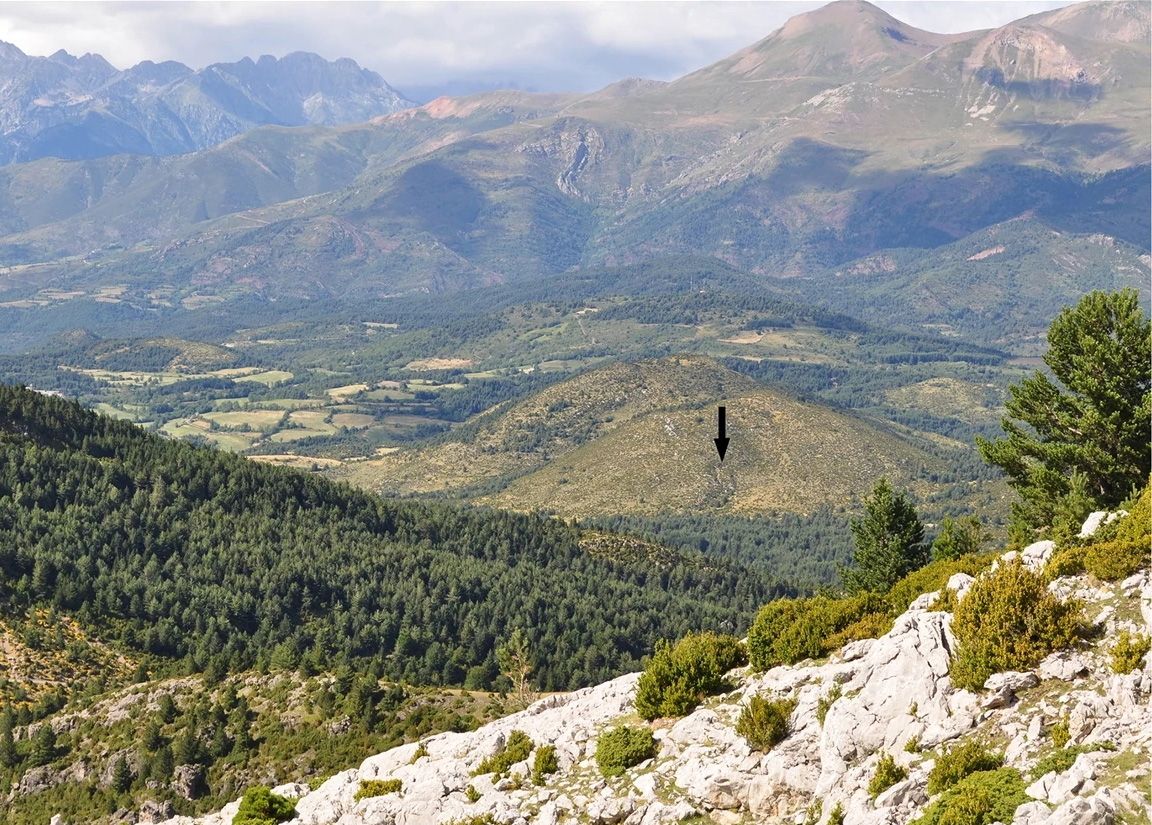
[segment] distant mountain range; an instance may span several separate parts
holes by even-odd
[[[0,41],[0,164],[50,157],[77,160],[120,154],[170,155],[204,149],[261,125],[333,125],[363,121],[415,105],[375,74],[347,58],[330,62],[312,53],[296,52],[279,59],[266,55],[255,61],[247,58],[235,63],[218,63],[196,71],[180,63],[144,61],[126,70],[118,70],[98,54],[76,57],[62,50],[48,57],[28,56],[15,46]]]
[[[118,75],[98,57],[4,58],[101,93],[74,103],[104,128],[45,127],[27,147],[72,134],[95,155],[116,144],[109,107],[96,101],[126,83],[125,105],[157,130],[155,140],[137,128],[142,154],[69,161],[46,159],[0,167],[0,304],[53,307],[69,295],[69,313],[107,287],[140,312],[239,299],[387,301],[391,296],[545,279],[576,269],[687,255],[709,256],[760,279],[791,279],[797,295],[891,318],[891,299],[919,296],[896,322],[954,330],[984,343],[1035,339],[1048,325],[1051,310],[1090,289],[1133,285],[1148,291],[1152,60],[1148,3],[1089,2],[1027,17],[994,30],[944,35],[914,29],[867,2],[842,0],[801,16],[733,56],[670,83],[630,79],[588,95],[501,91],[436,101],[366,120],[378,110],[408,105],[382,81],[345,60],[330,64],[305,54],[191,70],[145,64]],[[145,157],[159,145],[196,147],[260,123],[317,123],[303,128],[255,127],[226,142],[173,158]],[[196,137],[160,128],[169,111],[204,112]],[[1012,259],[1026,290],[1001,289],[997,264]],[[46,96],[25,79],[26,109]]]

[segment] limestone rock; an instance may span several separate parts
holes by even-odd
[[[982,703],[983,708],[1002,708],[1010,706],[1015,700],[1016,692],[1038,685],[1040,679],[1032,672],[1015,672],[1011,671],[992,675],[985,681],[984,688],[988,692]]]
[[[1055,542],[1050,540],[1046,540],[1033,543],[1026,547],[1021,551],[1020,556],[1023,564],[1030,569],[1036,571],[1043,569],[1055,550]]]
[[[962,573],[956,573],[951,576],[946,584],[946,588],[954,591],[957,599],[962,599],[967,593],[972,584],[975,580],[975,577]]]
[[[1013,815],[1012,825],[1039,825],[1048,821],[1051,811],[1049,807],[1042,802],[1036,801],[1019,805]]]
[[[165,800],[163,801],[146,801],[141,807],[139,811],[137,821],[140,823],[160,823],[171,818],[174,814],[174,809],[171,802]]]
[[[194,800],[203,795],[205,788],[203,766],[196,764],[186,764],[175,767],[171,784],[172,791],[182,798],[188,800]]]
[[[1037,672],[1042,679],[1057,679],[1065,681],[1071,681],[1084,675],[1090,670],[1090,664],[1082,654],[1074,651],[1058,651],[1046,657],[1037,668]]]
[[[1048,820],[1049,825],[1112,825],[1115,819],[1115,809],[1107,799],[1100,796],[1095,796],[1088,798],[1074,798],[1067,801],[1053,812]]]
[[[1112,675],[1102,649],[1059,652],[1045,659],[1035,672],[994,673],[980,696],[954,687],[947,674],[955,646],[949,613],[929,610],[935,594],[919,597],[881,638],[852,642],[824,663],[774,667],[761,674],[742,669],[729,674],[733,692],[712,698],[683,718],[651,725],[658,755],[614,778],[601,777],[594,758],[598,734],[616,724],[639,726],[634,707],[637,673],[573,693],[551,696],[518,713],[466,733],[445,733],[423,739],[420,759],[416,743],[376,754],[309,791],[304,785],[278,788],[287,796],[300,795],[294,825],[436,825],[485,816],[510,825],[559,825],[576,821],[614,825],[668,825],[699,814],[718,824],[760,822],[800,824],[817,808],[825,818],[839,804],[847,825],[907,825],[924,812],[927,777],[934,763],[927,751],[954,740],[1000,732],[1007,738],[1006,764],[1026,772],[1053,747],[1043,731],[1062,718],[1077,744],[1115,742],[1122,753],[1082,753],[1066,772],[1046,774],[1027,788],[1034,800],[1017,808],[1011,825],[1070,824],[1109,825],[1128,798],[1116,787],[1116,772],[1101,768],[1107,759],[1147,755],[1152,749],[1152,670]],[[554,745],[560,768],[542,788],[525,781],[530,762],[514,766],[505,776],[472,775],[481,761],[501,748],[515,729],[525,732],[536,745]],[[793,699],[796,705],[786,737],[766,753],[754,751],[735,730],[742,708],[757,694]],[[908,777],[872,799],[867,789],[882,750],[908,769]],[[1086,576],[1057,580],[1067,592],[1117,600],[1117,585],[1099,588]],[[401,779],[403,792],[357,801],[354,796],[364,780]],[[175,817],[168,825],[229,825],[238,802],[200,818]],[[1152,599],[1147,575],[1125,585],[1129,604],[1115,607],[1116,616],[1131,616],[1137,592]],[[835,686],[839,694],[820,723],[816,708]],[[970,576],[953,576],[948,586],[961,595],[973,582]],[[1128,789],[1147,779],[1147,769],[1119,777]],[[1025,548],[1024,557],[1041,563],[1042,549]],[[904,745],[916,738],[922,755],[906,754]],[[1043,691],[1029,691],[1044,679]]]
[[[1092,536],[1097,532],[1100,527],[1128,514],[1127,511],[1122,510],[1113,512],[1103,511],[1091,512],[1084,522],[1078,534],[1078,538],[1087,538]]]

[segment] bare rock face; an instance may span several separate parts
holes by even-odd
[[[283,786],[277,791],[298,798],[295,825],[437,825],[484,816],[504,825],[557,825],[573,821],[613,825],[662,825],[698,815],[717,823],[804,822],[818,812],[822,823],[839,804],[846,825],[906,825],[921,815],[928,802],[927,779],[939,750],[971,736],[1007,735],[1006,764],[1025,775],[1031,801],[1017,809],[1012,825],[1049,823],[1110,825],[1146,803],[1138,784],[1148,785],[1148,768],[1114,771],[1111,760],[1152,754],[1152,667],[1122,675],[1111,674],[1106,645],[1054,654],[1033,671],[996,673],[979,695],[953,687],[947,673],[956,645],[949,613],[930,610],[935,596],[917,599],[881,638],[853,642],[824,663],[777,667],[758,674],[739,669],[728,676],[736,689],[708,701],[685,717],[652,724],[658,754],[616,778],[602,778],[594,759],[598,734],[616,724],[642,725],[633,712],[637,673],[566,695],[551,696],[518,713],[468,733],[444,733],[373,756],[310,790],[303,785]],[[765,754],[753,749],[735,729],[743,707],[757,694],[790,698],[796,702],[787,737]],[[530,780],[530,760],[514,766],[503,776],[473,774],[480,761],[501,749],[514,729],[525,732],[536,745],[554,745],[560,768],[539,787]],[[1146,574],[1137,581],[1101,588],[1084,578],[1060,580],[1069,591],[1088,595],[1087,613],[1097,615],[1106,601],[1118,616],[1132,616],[1147,585]],[[1033,776],[1035,765],[1055,750],[1048,731],[1058,722],[1067,722],[1073,743],[1084,750],[1066,770]],[[867,789],[885,752],[905,769],[907,776],[872,799]],[[401,792],[356,801],[361,782],[371,779],[401,779]],[[238,802],[198,820],[176,817],[168,825],[228,825]],[[821,725],[816,707],[840,688]],[[974,580],[955,576],[949,584],[960,596]],[[1048,550],[1026,548],[1023,559],[1041,559]]]
[[[141,807],[136,820],[140,823],[160,823],[171,818],[174,814],[174,809],[172,803],[166,800],[161,802],[153,801],[147,801]]]
[[[173,792],[182,798],[188,800],[193,800],[199,798],[205,792],[204,771],[202,766],[193,764],[186,764],[175,767],[171,785]]]

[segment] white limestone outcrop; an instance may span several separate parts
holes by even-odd
[[[1110,825],[1124,812],[1148,808],[1149,758],[1152,753],[1152,665],[1122,676],[1110,672],[1107,640],[1049,656],[1033,671],[993,674],[980,695],[953,687],[947,672],[956,647],[949,613],[931,610],[935,593],[916,600],[883,637],[853,642],[826,662],[777,667],[763,673],[733,672],[734,691],[710,700],[684,718],[653,723],[658,755],[615,779],[602,778],[593,760],[598,733],[617,723],[642,724],[632,710],[638,674],[627,675],[598,686],[541,700],[523,711],[468,733],[445,733],[371,757],[311,790],[299,785],[280,790],[298,798],[295,825],[442,825],[488,815],[493,822],[512,825],[555,825],[566,822],[636,825],[663,825],[701,814],[701,822],[736,823],[825,821],[838,804],[846,825],[902,825],[916,820],[930,801],[926,787],[934,750],[973,735],[1002,743],[1006,764],[1023,772],[1032,801],[1018,808],[1011,825]],[[1146,571],[1114,586],[1099,586],[1082,577],[1057,580],[1052,589],[1088,599],[1087,619],[1109,610],[1098,626],[1139,628],[1141,610],[1152,603],[1152,583]],[[767,754],[752,750],[734,728],[742,707],[757,693],[795,699],[790,735]],[[531,783],[529,762],[513,766],[504,778],[472,775],[480,762],[500,748],[514,730],[524,731],[536,745],[554,745],[560,768],[539,788]],[[1083,751],[1067,770],[1032,776],[1037,761],[1056,750],[1047,733],[1058,722],[1067,723],[1072,745]],[[883,752],[907,770],[907,777],[872,799],[867,788]],[[360,783],[372,779],[401,779],[401,792],[356,801]],[[236,811],[235,802],[213,816],[169,819],[168,825],[227,825]],[[1023,563],[1039,567],[1051,555],[1052,547],[1033,545],[1019,554]],[[962,599],[974,579],[957,574],[947,584]],[[819,722],[816,706],[839,685],[839,695]]]

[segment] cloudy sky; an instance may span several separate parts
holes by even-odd
[[[543,90],[591,90],[628,75],[668,80],[707,64],[765,36],[791,16],[823,5],[818,2],[704,2],[388,2],[384,3],[162,2],[0,2],[0,37],[31,54],[49,54],[61,48],[76,54],[95,51],[122,68],[143,60],[177,60],[197,68],[212,62],[305,50],[331,58],[347,56],[376,71],[395,86],[420,98],[441,90],[468,91],[491,83]],[[909,24],[934,31],[962,31],[996,26],[1026,15],[1068,4],[1066,0],[1006,0],[1002,2],[879,0],[876,4]]]

